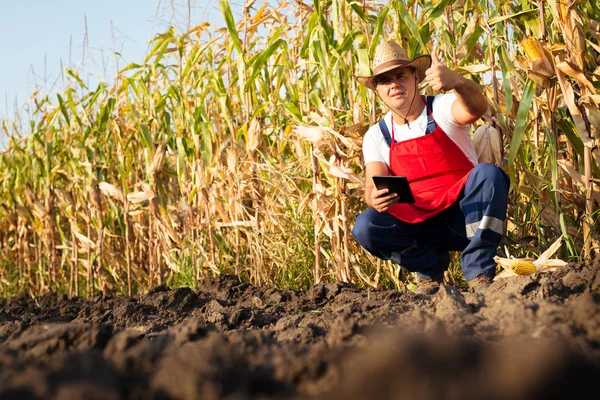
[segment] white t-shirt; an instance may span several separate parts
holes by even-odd
[[[463,152],[466,156],[474,165],[478,165],[478,158],[471,137],[469,124],[464,125],[455,121],[451,115],[451,105],[456,99],[456,95],[452,93],[441,94],[436,96],[433,102],[433,117],[438,125],[447,135]],[[384,162],[389,168],[389,148],[377,123],[369,128],[364,137],[363,144],[363,155],[365,164],[371,162]],[[427,128],[427,107],[424,107],[423,111],[419,117],[414,121],[410,123],[410,128],[406,125],[399,125],[394,123],[394,135],[397,142],[424,136]],[[391,136],[392,112],[390,111],[383,117],[387,126]],[[423,101],[418,96],[415,101]]]

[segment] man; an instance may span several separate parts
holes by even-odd
[[[377,47],[372,63],[373,75],[357,77],[358,82],[375,91],[390,110],[379,123],[372,126],[364,136],[363,153],[366,171],[365,199],[370,208],[358,216],[352,234],[363,247],[377,257],[397,263],[406,270],[418,273],[417,293],[431,294],[437,291],[449,264],[449,251],[461,251],[461,270],[473,291],[482,292],[490,285],[495,274],[496,264],[493,260],[503,231],[509,185],[509,177],[497,165],[486,163],[478,164],[477,157],[470,135],[470,125],[482,116],[487,109],[487,100],[476,83],[442,65],[435,55],[425,55],[409,60],[403,49],[396,43],[388,42]],[[415,199],[415,204],[399,203],[396,195],[375,187],[372,177],[378,175],[395,175],[407,177]],[[418,93],[418,85],[424,78],[433,91],[454,91],[425,98]]]

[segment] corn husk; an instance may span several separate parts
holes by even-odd
[[[555,76],[553,58],[549,50],[541,43],[530,37],[529,37],[521,42],[521,46],[526,57],[517,57],[515,64],[520,68],[527,71],[528,77],[544,87],[549,88],[551,83],[550,79]]]
[[[501,164],[502,157],[500,135],[497,129],[489,123],[487,123],[477,128],[474,134],[473,141],[477,154],[479,162],[490,162],[499,165]]]
[[[529,276],[538,273],[553,271],[560,267],[566,266],[568,262],[558,259],[549,259],[560,247],[563,238],[559,238],[543,253],[536,259],[526,258],[505,258],[496,256],[494,259],[498,265],[504,268],[504,271],[496,275],[495,280],[513,276]]]

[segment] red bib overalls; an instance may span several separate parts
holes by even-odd
[[[416,202],[412,204],[401,203],[393,206],[387,211],[398,219],[410,223],[416,223],[424,221],[440,213],[451,206],[458,198],[465,185],[470,172],[475,167],[462,151],[436,123],[436,129],[424,136],[395,143],[393,121],[392,121],[392,133],[389,157],[392,175],[407,177]],[[428,114],[433,118],[432,111],[426,104]]]

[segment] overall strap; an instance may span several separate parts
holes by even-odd
[[[437,125],[432,115],[433,107],[433,102],[436,96],[426,96],[427,116],[427,121],[428,121],[426,130],[425,134],[428,134],[432,132],[437,129]],[[390,134],[384,119],[381,119],[378,124],[384,138],[388,146],[391,147],[392,141]],[[393,118],[392,121],[393,124]]]
[[[392,140],[389,131],[385,122],[384,119],[381,119],[378,124],[381,131],[386,142],[389,148],[390,146],[391,148]]]
[[[436,129],[437,129],[437,125],[432,115],[433,109],[433,102],[435,98],[435,96],[427,96],[426,100],[427,110],[427,126],[425,134],[428,134],[432,132]]]

